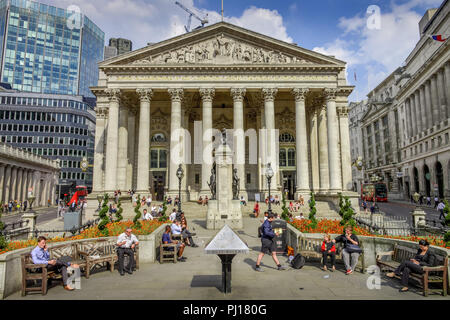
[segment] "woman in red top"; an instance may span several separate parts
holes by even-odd
[[[259,206],[259,202],[257,201],[256,200],[255,205],[253,211],[256,219],[256,217],[258,217],[260,210]]]
[[[294,207],[292,201],[290,201],[289,206],[289,211],[292,212],[294,211]]]
[[[334,244],[331,240],[330,236],[327,233],[324,237],[324,240],[322,244],[321,251],[322,249],[323,258],[322,262],[324,271],[327,271],[327,265],[326,267],[327,258],[329,255],[331,262],[332,267],[331,271],[335,271],[335,265],[336,249]]]

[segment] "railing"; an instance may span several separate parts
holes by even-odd
[[[7,232],[15,229],[22,228],[26,227],[28,225],[29,221],[30,220],[20,220],[18,221],[6,224],[4,226],[3,232]],[[8,229],[10,230],[7,230]]]
[[[37,229],[33,231],[34,237],[38,238],[37,237],[42,234],[55,233],[61,233],[65,234],[70,232],[72,237],[73,236],[80,233],[85,230],[94,226],[98,224],[98,222],[102,219],[98,218],[97,218],[93,220],[90,220],[78,228],[73,228],[69,230],[41,230]]]

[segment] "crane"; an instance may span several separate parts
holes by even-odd
[[[197,29],[203,27],[207,22],[208,24],[208,20],[207,18],[208,14],[206,14],[206,15],[203,19],[201,18],[189,9],[187,8],[179,2],[177,1],[174,3],[179,6],[184,10],[189,13],[189,16],[187,26],[185,26],[185,28],[186,32],[190,32],[191,19],[192,17],[193,16],[200,21],[201,25],[201,27],[199,26],[196,28],[194,29]]]

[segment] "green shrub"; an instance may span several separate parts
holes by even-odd
[[[286,199],[284,191],[282,194],[282,211],[281,218],[287,221],[289,221],[289,211],[287,207],[286,206]]]
[[[140,195],[138,195],[137,198],[137,203],[135,208],[134,211],[136,213],[134,219],[133,217],[134,228],[139,229],[137,228],[141,228],[141,224],[139,220],[141,216],[141,212],[139,210],[141,206]]]
[[[119,198],[117,209],[116,216],[117,220],[116,218],[115,222],[119,222],[123,220],[122,211],[123,213],[123,208],[121,206],[121,201]]]
[[[317,211],[317,210],[315,207],[315,198],[313,192],[311,192],[310,195],[310,200],[309,204],[310,210],[309,217],[308,217],[311,222],[309,225],[309,227],[314,228],[316,228],[318,222],[315,216]]]
[[[340,211],[341,212],[342,210],[342,219],[340,223],[340,224],[345,226],[350,225],[354,227],[356,226],[356,222],[353,218],[353,216],[355,213],[352,208],[351,205],[351,203],[348,196],[347,196],[345,197],[344,198],[344,203]]]
[[[99,216],[101,220],[98,226],[99,231],[105,236],[109,235],[108,234],[108,230],[106,227],[106,225],[110,222],[108,217],[107,215],[108,209],[109,211],[108,205],[109,195],[105,193],[103,200],[102,208],[99,213]]]
[[[1,219],[3,211],[3,210],[0,213],[0,249],[2,249],[6,248],[7,244],[7,242],[3,235],[4,225]],[[1,203],[2,207],[3,208],[3,203]]]

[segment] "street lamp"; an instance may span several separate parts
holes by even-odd
[[[100,193],[98,196],[97,194],[98,206],[98,207],[96,211],[97,212],[101,210],[101,203],[103,199],[103,197]]]
[[[268,204],[268,211],[269,215],[272,214],[271,203],[271,195],[270,190],[271,180],[274,174],[273,170],[271,167],[271,163],[268,163],[268,165],[266,171],[266,176],[268,184],[269,199]]]
[[[178,203],[178,213],[181,213],[181,181],[184,175],[184,174],[181,163],[179,166],[176,172],[176,176],[178,177],[179,181],[179,191],[178,198],[179,196]]]

